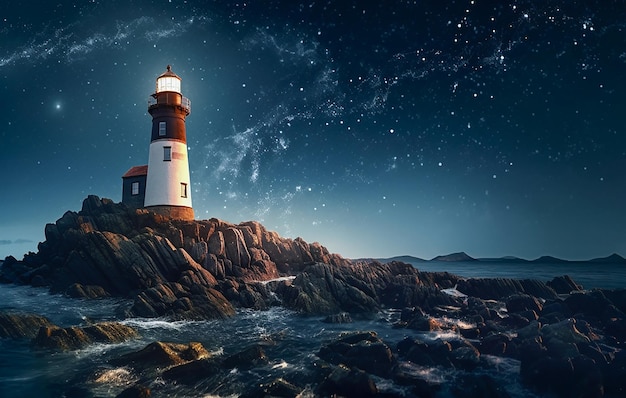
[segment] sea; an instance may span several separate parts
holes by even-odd
[[[431,341],[438,339],[458,339],[454,332],[421,332],[393,327],[400,315],[399,309],[388,309],[369,319],[356,319],[350,324],[330,324],[323,322],[323,317],[303,316],[280,307],[264,311],[239,309],[236,315],[226,320],[188,321],[135,318],[120,321],[139,330],[140,338],[117,344],[95,344],[82,349],[62,352],[36,349],[26,340],[0,339],[0,397],[114,397],[126,388],[139,381],[151,388],[153,397],[236,397],[262,384],[282,378],[303,388],[302,397],[313,397],[319,361],[317,354],[322,346],[346,332],[357,331],[374,331],[393,349],[399,341],[407,337]],[[157,376],[147,379],[130,366],[113,366],[109,361],[124,354],[140,350],[153,341],[185,343],[200,342],[215,357],[226,357],[258,344],[264,347],[268,361],[250,369],[232,369],[205,379],[191,386],[169,382]],[[84,326],[91,322],[116,320],[119,307],[131,304],[128,300],[112,299],[84,300],[49,294],[46,289],[11,285],[0,285],[0,310],[42,314],[59,326]],[[622,288],[626,280],[626,268],[622,265],[598,264],[532,264],[436,263],[415,263],[416,268],[425,271],[446,271],[469,277],[497,277],[549,279],[566,273],[586,288]],[[485,356],[487,366],[477,371],[488,374],[503,385],[512,397],[538,397],[526,388],[519,381],[519,362],[513,359]],[[463,374],[460,370],[421,366],[407,362],[400,362],[402,369],[432,383],[442,385],[437,397],[445,398],[453,396],[450,389]],[[410,388],[379,377],[374,377],[378,390],[392,396],[410,396]]]
[[[441,261],[409,262],[420,271],[433,272],[444,271],[467,278],[500,278],[535,279],[547,282],[557,276],[568,275],[577,283],[585,289],[601,288],[606,289],[626,288],[626,264],[614,263],[579,262],[553,263],[531,262],[499,262],[495,260],[482,260],[467,262],[451,262]]]

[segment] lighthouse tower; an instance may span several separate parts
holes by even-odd
[[[169,64],[166,71],[156,79],[156,91],[151,96],[148,107],[148,111],[152,117],[152,125],[145,191],[144,207],[150,210],[173,218],[193,220],[194,212],[192,207],[190,177],[188,161],[185,121],[191,110],[191,104],[188,98],[182,96],[181,89],[181,78],[171,71]]]

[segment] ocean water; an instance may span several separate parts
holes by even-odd
[[[233,369],[189,386],[167,382],[157,377],[141,381],[151,387],[153,397],[225,397],[236,396],[256,386],[281,378],[306,388],[302,396],[314,396],[311,385],[315,384],[317,353],[322,345],[337,338],[341,333],[358,330],[375,331],[392,349],[406,336],[426,340],[459,338],[453,333],[424,333],[391,327],[399,317],[399,310],[389,310],[380,313],[372,319],[357,320],[350,324],[325,324],[322,317],[304,317],[285,309],[276,307],[266,311],[239,310],[235,316],[226,320],[196,321],[170,321],[166,319],[127,319],[122,322],[139,330],[140,338],[119,344],[96,344],[80,350],[57,352],[34,349],[27,340],[0,339],[0,397],[60,397],[83,396],[113,397],[142,378],[133,368],[110,366],[110,360],[129,352],[140,350],[153,341],[187,343],[193,341],[201,342],[214,356],[229,356],[257,344],[264,346],[269,362],[246,370]],[[599,264],[508,264],[486,263],[442,263],[431,262],[413,264],[422,271],[446,271],[469,277],[501,277],[550,279],[566,273],[586,288],[614,288],[625,287],[626,269],[623,265]],[[130,304],[127,300],[112,299],[94,300],[78,300],[50,294],[43,288],[7,285],[0,285],[0,310],[20,311],[44,315],[59,326],[80,326],[92,321],[115,320],[117,308]],[[519,383],[519,362],[511,359],[488,357],[489,366],[482,371],[503,382],[512,397],[530,397],[535,396]],[[443,386],[438,397],[451,397],[448,389],[463,372],[448,369],[424,367],[410,363],[399,363],[404,371]],[[375,378],[379,390],[395,396],[407,396],[408,388],[384,379]]]
[[[461,276],[471,278],[502,278],[533,279],[548,281],[557,276],[568,275],[585,289],[602,288],[609,289],[626,288],[626,264],[594,263],[587,262],[555,263],[511,263],[492,261],[468,262],[410,262],[417,270],[430,272],[445,271]]]

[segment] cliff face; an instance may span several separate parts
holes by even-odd
[[[248,282],[270,280],[280,276],[297,274],[307,266],[318,262],[338,266],[350,265],[350,261],[328,251],[318,243],[308,243],[299,238],[294,240],[280,237],[277,233],[267,230],[257,222],[247,222],[236,225],[216,219],[193,221],[174,220],[143,209],[132,209],[107,199],[90,196],[85,199],[80,212],[67,211],[56,223],[45,225],[45,242],[40,243],[38,253],[28,253],[21,262],[8,256],[0,271],[1,281],[50,287],[52,292],[62,292],[74,296],[98,297],[107,296],[137,296],[129,315],[156,316],[173,313],[189,318],[222,317],[233,313],[232,302],[254,307],[266,307],[270,294],[262,285]]]

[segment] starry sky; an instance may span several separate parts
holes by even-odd
[[[257,1],[134,0],[26,2],[0,5],[0,126],[2,189],[0,193],[0,256],[20,257],[44,239],[44,224],[58,220],[66,210],[80,211],[82,201],[89,193],[121,201],[121,175],[133,165],[147,164],[151,122],[146,105],[157,78],[169,63],[182,80],[182,91],[193,103],[187,126],[193,202],[197,219],[219,218],[234,223],[255,219],[283,236],[319,242],[346,257],[385,257],[408,254],[425,258],[464,250],[473,257],[516,256],[531,259],[546,255],[582,260],[626,251],[626,1],[480,0],[448,1],[269,0]]]

